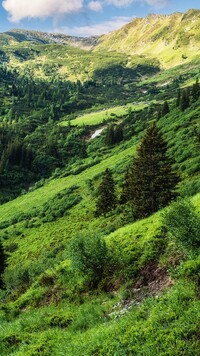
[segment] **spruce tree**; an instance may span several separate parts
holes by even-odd
[[[104,173],[103,177],[98,189],[98,197],[96,205],[96,213],[98,216],[103,214],[105,216],[109,211],[113,210],[116,206],[115,184],[111,170],[107,168]]]
[[[178,89],[176,103],[176,107],[180,107],[181,94],[180,89]]]
[[[194,101],[198,100],[200,97],[200,87],[199,82],[197,77],[195,84],[193,84],[192,89],[192,97]]]
[[[133,163],[126,171],[125,173],[124,180],[122,187],[121,197],[120,198],[120,202],[121,204],[125,204],[133,201]]]
[[[160,120],[161,116],[162,118],[162,114],[161,110],[158,110],[157,113],[157,120]]]
[[[190,104],[189,91],[190,90],[184,89],[182,93],[181,99],[180,102],[180,107],[182,111],[184,111],[188,108]]]
[[[176,196],[175,191],[176,184],[178,183],[178,177],[172,170],[172,163],[167,154],[167,146],[160,133],[155,123],[153,123],[148,129],[138,149],[137,154],[132,167],[132,175],[131,186],[135,216],[137,218],[142,218],[150,215],[168,204]]]
[[[121,125],[117,125],[114,130],[114,142],[115,144],[121,142],[123,139],[123,130]]]
[[[109,146],[114,144],[115,142],[114,132],[114,128],[113,124],[112,124],[108,126],[106,132],[105,140],[105,144]]]
[[[165,101],[162,108],[162,116],[164,116],[169,113],[169,106],[167,101]]]

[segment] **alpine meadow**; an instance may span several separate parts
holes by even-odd
[[[167,15],[151,14],[144,18],[136,18],[121,28],[106,35],[87,37],[78,37],[61,34],[14,29],[0,34],[0,302],[0,355],[27,356],[131,356],[200,356],[200,10],[192,9],[186,12]]]

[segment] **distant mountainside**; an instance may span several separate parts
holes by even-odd
[[[164,67],[169,67],[189,61],[200,54],[200,10],[195,9],[191,9],[184,14],[180,13],[174,13],[171,15],[157,15],[151,14],[144,18],[136,18],[130,23],[118,30],[101,37],[95,49],[99,51],[115,51],[132,55],[135,54],[144,55],[148,57],[160,58],[158,59]]]
[[[70,36],[62,34],[51,33],[35,31],[24,30],[16,29],[11,30],[0,34],[0,45],[16,45],[22,42],[30,42],[36,44],[69,44],[75,47],[86,49],[90,49],[96,45],[98,41],[98,36],[89,37],[85,38],[86,37],[80,37]]]

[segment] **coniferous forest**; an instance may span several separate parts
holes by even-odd
[[[62,43],[54,42],[55,36],[32,31],[14,30],[0,34],[0,301],[0,355],[32,356],[40,354],[44,356],[138,355],[151,356],[200,355],[199,331],[200,327],[200,83],[199,35],[200,11],[190,10],[184,14],[172,14],[162,19],[155,15],[133,21],[120,30],[97,39],[89,49],[84,47],[84,41],[62,35]],[[136,31],[143,34],[146,45],[143,51],[129,31]],[[172,46],[166,28],[169,24],[176,35]],[[174,19],[180,17],[181,25],[177,27]],[[192,34],[187,28],[194,26]]]

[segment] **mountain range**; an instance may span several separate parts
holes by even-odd
[[[88,50],[103,52],[114,52],[124,53],[127,55],[142,55],[151,58],[159,58],[160,64],[166,68],[190,61],[196,58],[198,59],[200,44],[199,27],[200,29],[200,10],[192,9],[184,13],[174,13],[170,15],[157,15],[151,14],[144,18],[134,18],[131,22],[120,29],[103,36],[88,37],[74,37],[61,34],[47,33],[34,31],[18,30],[13,30],[0,34],[0,43],[2,46],[7,45],[17,45],[20,43],[27,42],[35,44],[66,44]]]

